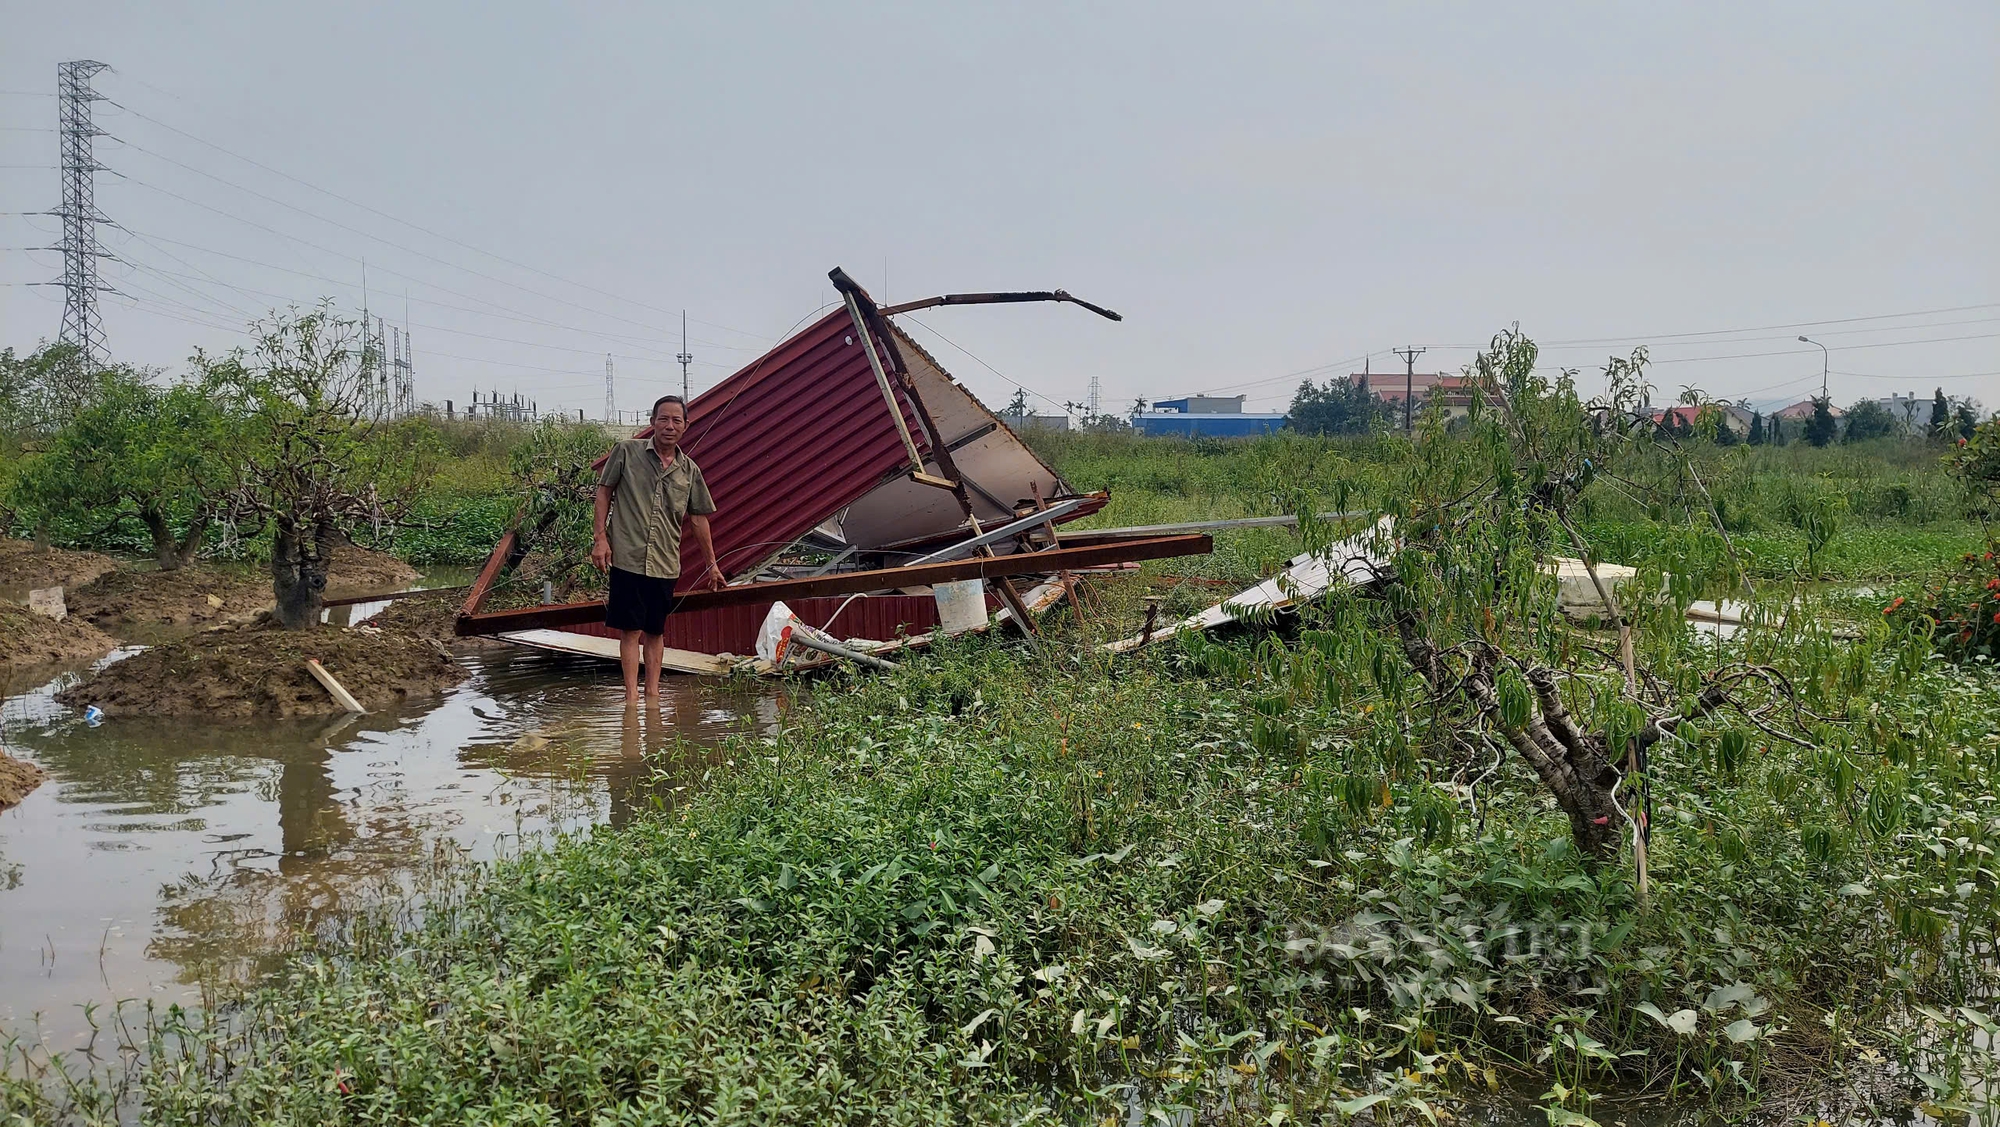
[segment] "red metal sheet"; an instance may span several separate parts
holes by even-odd
[[[871,490],[910,461],[847,312],[838,308],[692,401],[683,446],[700,467],[718,508],[710,527],[725,574],[735,577],[753,568]],[[708,565],[703,552],[690,540],[683,540],[681,574],[699,576]],[[918,418],[898,388],[898,404],[920,450],[928,450]]]

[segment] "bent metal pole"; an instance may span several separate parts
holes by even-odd
[[[883,365],[873,343],[872,335],[860,309],[850,282],[844,286],[845,276],[836,270],[834,280],[842,295],[856,334],[890,414],[905,446],[910,461],[913,478],[923,483],[950,487],[955,484],[924,473],[924,463],[898,403]]]

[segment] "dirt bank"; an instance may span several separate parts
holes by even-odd
[[[18,604],[0,600],[0,684],[12,679],[11,674],[28,668],[86,661],[102,655],[117,645],[115,640],[89,623],[73,617],[61,622],[37,614]]]
[[[336,598],[367,594],[387,593],[406,589],[419,578],[421,573],[403,561],[389,554],[366,549],[350,544],[341,544],[335,549],[329,569],[325,597]]]
[[[453,639],[453,625],[459,608],[464,600],[465,592],[461,590],[447,590],[434,595],[418,596],[391,602],[383,610],[366,620],[363,625],[375,627],[385,631],[418,637],[430,638],[449,644],[462,640]]]
[[[368,710],[390,709],[409,697],[431,695],[462,680],[465,671],[431,640],[411,632],[363,627],[289,631],[264,625],[207,632],[153,648],[110,666],[91,679],[58,693],[58,701],[79,707],[97,703],[109,716],[190,715],[229,719],[326,715],[342,711],[306,668],[306,659],[317,658]]]
[[[116,567],[117,563],[112,557],[92,552],[71,551],[54,548],[40,550],[30,541],[0,537],[0,590],[11,592],[19,589],[22,599],[30,589],[60,586],[70,589],[86,584]]]
[[[232,620],[246,620],[273,602],[270,577],[251,567],[219,564],[196,564],[170,572],[134,569],[114,571],[66,595],[70,614],[116,636],[139,635],[142,640],[156,640],[157,631],[213,626]]]
[[[0,811],[18,803],[45,780],[45,774],[33,764],[10,757],[4,750],[0,750]]]

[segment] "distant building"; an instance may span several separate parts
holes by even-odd
[[[1678,426],[1691,430],[1695,429],[1702,407],[1683,405],[1652,412],[1651,419],[1656,424],[1662,424],[1670,417],[1676,419]],[[1748,438],[1750,412],[1734,406],[1717,404],[1722,423],[1738,438]]]
[[[1247,395],[1240,395],[1223,397],[1215,396],[1196,395],[1175,399],[1159,400],[1153,404],[1153,412],[1173,412],[1183,414],[1242,414]]]
[[[1928,426],[1932,400],[1929,396],[1920,397],[1915,394],[1894,394],[1877,398],[1872,401],[1882,408],[1900,427],[1913,431],[1922,431]]]
[[[1210,437],[1248,437],[1272,433],[1282,428],[1285,418],[1283,412],[1244,412],[1245,395],[1223,397],[1193,396],[1155,401],[1152,410],[1136,412],[1131,416],[1132,426],[1143,434],[1151,436]]]
[[[1150,436],[1213,437],[1248,437],[1274,433],[1283,427],[1285,415],[1281,412],[1235,413],[1190,413],[1147,411],[1131,416],[1132,425],[1143,434]]]
[[[1793,404],[1772,413],[1770,417],[1788,420],[1797,420],[1810,419],[1814,413],[1814,400],[1808,399]],[[1846,413],[1841,407],[1829,405],[1830,412],[1835,419],[1843,418]]]
[[[1406,392],[1413,398],[1412,413],[1421,412],[1434,397],[1442,403],[1448,418],[1457,419],[1469,413],[1472,394],[1472,382],[1467,376],[1436,373],[1397,374],[1393,373],[1350,373],[1350,381],[1365,381],[1374,398],[1389,408],[1398,427],[1403,415]]]

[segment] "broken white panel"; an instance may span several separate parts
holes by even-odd
[[[1572,619],[1585,620],[1594,618],[1608,621],[1611,617],[1610,609],[1600,596],[1582,559],[1555,557],[1547,561],[1546,570],[1558,580],[1558,608]],[[1622,600],[1626,597],[1624,589],[1638,574],[1637,569],[1627,566],[1601,562],[1596,565],[1597,576],[1611,592]]]
[[[1369,581],[1387,566],[1387,561],[1376,549],[1377,542],[1386,542],[1393,525],[1392,518],[1382,517],[1373,528],[1340,541],[1321,552],[1301,554],[1288,561],[1279,574],[1189,618],[1154,628],[1149,638],[1154,642],[1187,630],[1206,631],[1264,610],[1281,610],[1314,599],[1337,587]],[[1106,644],[1103,648],[1113,654],[1136,650],[1148,640],[1144,634]]]

